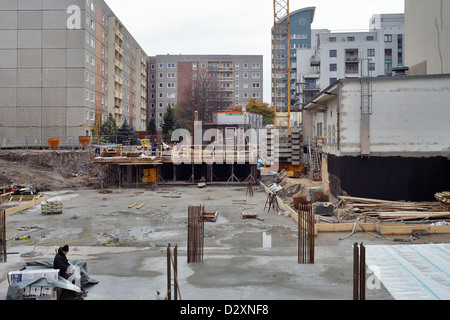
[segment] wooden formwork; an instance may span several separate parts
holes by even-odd
[[[314,227],[316,236],[319,232],[329,233],[336,232],[351,232],[355,229],[355,232],[375,232],[383,236],[392,235],[411,235],[416,232],[423,234],[450,234],[450,225],[415,224],[401,223],[403,222],[393,223],[385,223],[381,222],[367,223],[360,222],[356,223],[316,223]],[[280,197],[276,196],[279,208],[286,212],[298,223],[299,219],[298,213],[284,202]],[[271,193],[267,186],[260,182],[260,186],[264,189],[267,194]]]

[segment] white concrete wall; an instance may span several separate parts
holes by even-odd
[[[386,80],[374,79],[373,84],[373,113],[370,119],[370,149],[371,155],[384,156],[411,156],[415,157],[443,155],[450,157],[450,76],[435,78],[419,78],[400,80]],[[326,153],[341,155],[359,155],[361,151],[361,140],[360,83],[356,81],[342,83],[339,97],[340,105],[340,147],[338,152],[336,145],[328,144],[323,148]],[[324,127],[337,126],[337,97],[326,103],[327,108],[325,113],[314,113],[313,118],[314,133],[317,134],[317,126],[321,121]]]
[[[406,65],[411,68],[411,74],[435,74],[450,73],[450,1],[446,0],[405,0],[405,21],[406,43]],[[425,62],[425,68],[419,70],[418,65]]]

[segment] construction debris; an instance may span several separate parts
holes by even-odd
[[[241,215],[242,219],[257,219],[261,221],[265,221],[264,220],[263,218],[259,218],[257,214],[254,212],[241,212]]]

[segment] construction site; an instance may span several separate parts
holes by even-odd
[[[373,263],[381,254],[371,255],[371,251],[381,247],[394,252],[402,247],[415,248],[423,254],[433,254],[425,246],[450,243],[450,231],[447,193],[437,195],[436,202],[418,203],[341,196],[338,200],[330,196],[323,170],[294,170],[303,166],[286,163],[284,169],[274,172],[269,165],[255,170],[253,163],[224,164],[220,167],[194,163],[194,153],[192,149],[192,165],[176,166],[162,150],[152,155],[140,147],[104,146],[97,155],[88,150],[69,151],[57,150],[3,150],[0,160],[0,170],[2,185],[2,253],[0,295],[8,300],[12,286],[8,273],[27,267],[33,269],[35,261],[53,261],[56,249],[63,245],[70,245],[69,259],[84,262],[92,283],[88,283],[86,300],[150,300],[154,299],[187,300],[272,300],[361,299],[383,300],[404,299],[420,288],[421,281],[402,278],[376,278],[375,274],[382,262]],[[379,282],[378,286],[366,290],[366,284],[355,291],[355,263],[367,266],[364,276],[357,276],[358,282]],[[76,299],[76,289],[57,289],[59,299]],[[355,261],[356,244],[367,249],[364,262]],[[416,261],[398,256],[384,272],[388,273],[397,259],[406,259],[403,264],[410,268]],[[448,299],[448,280],[443,280],[439,298]],[[445,256],[432,263],[447,269]],[[45,212],[46,205],[56,200],[60,206]],[[397,289],[396,283],[410,281],[410,288]],[[414,277],[429,277],[425,269]],[[437,251],[448,252],[448,245]]]
[[[197,112],[193,112],[193,129],[175,132],[166,149],[162,143],[157,149],[146,143],[135,145],[104,143],[95,144],[89,139],[80,139],[77,148],[68,148],[49,138],[47,148],[0,148],[0,300],[165,300],[192,301],[225,300],[233,301],[362,300],[450,300],[450,191],[437,189],[448,173],[446,151],[430,158],[433,163],[445,163],[434,176],[415,175],[419,170],[412,165],[411,174],[420,182],[431,180],[437,184],[423,184],[426,201],[357,196],[378,188],[393,189],[395,174],[388,179],[370,180],[343,162],[363,162],[362,168],[383,177],[411,159],[403,155],[393,167],[378,166],[376,153],[370,153],[370,128],[371,114],[358,114],[364,123],[358,131],[361,150],[367,147],[369,151],[345,155],[344,132],[330,130],[323,134],[315,125],[318,117],[329,113],[326,103],[335,98],[341,103],[339,96],[345,86],[318,96],[323,103],[311,102],[309,115],[304,109],[302,122],[292,121],[295,112],[291,112],[291,78],[289,32],[289,1],[274,1],[274,123],[257,129],[246,123],[201,124]],[[54,267],[55,256],[63,252],[70,264],[70,278]],[[372,92],[363,97],[362,91],[359,111],[372,104]],[[367,180],[377,188],[363,188]],[[333,140],[338,140],[336,153],[333,148]],[[423,165],[420,172],[432,172]],[[351,195],[345,190],[352,183]],[[379,158],[391,159],[388,153]]]

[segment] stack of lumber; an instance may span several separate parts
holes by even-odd
[[[441,206],[441,211],[450,211],[450,193],[449,191],[445,191],[445,192],[436,193],[435,196],[436,200],[437,200],[440,202]]]
[[[450,218],[450,212],[443,212],[439,210],[439,205],[435,203],[399,202],[401,201],[390,201],[344,196],[340,196],[341,204],[344,204],[346,208],[355,212],[362,213],[375,216],[384,222],[390,222],[412,220],[419,220],[421,221],[433,219],[443,219]]]

